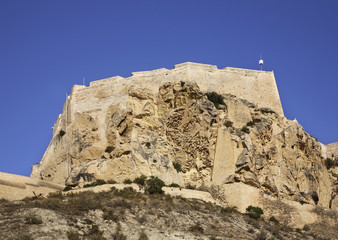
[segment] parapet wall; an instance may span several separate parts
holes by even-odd
[[[231,94],[255,104],[259,107],[266,107],[272,109],[280,115],[284,115],[275,79],[273,72],[252,70],[227,67],[223,69],[219,69],[214,65],[202,64],[187,62],[181,64],[175,65],[174,69],[170,70],[163,68],[151,71],[137,72],[132,73],[132,77],[124,78],[117,76],[96,81],[91,82],[89,87],[75,85],[72,90],[72,108],[71,112],[81,112],[95,110],[113,102],[121,105],[125,104],[128,90],[132,88],[147,88],[155,94],[158,92],[159,86],[166,82],[191,81],[196,82],[203,92],[214,91],[220,94]]]
[[[64,185],[57,184],[40,180],[34,179],[27,177],[19,175],[11,174],[0,172],[0,199],[13,200],[17,200],[22,199],[26,197],[31,197],[35,196],[44,195],[54,191],[59,191],[64,189]]]

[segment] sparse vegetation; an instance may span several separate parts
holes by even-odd
[[[204,231],[204,230],[200,225],[199,223],[198,223],[194,225],[189,228],[190,231],[196,233],[203,233]]]
[[[178,162],[173,162],[173,165],[177,172],[182,172],[182,168],[180,163]]]
[[[96,179],[96,181],[89,184],[86,184],[83,186],[84,188],[97,186],[107,184],[107,182],[105,180],[101,179]]]
[[[107,184],[115,184],[118,183],[114,180],[109,180],[108,179]]]
[[[171,187],[175,187],[180,188],[180,186],[179,185],[175,183],[172,183],[168,186]]]
[[[246,133],[249,134],[250,133],[250,129],[245,126],[243,127],[242,127],[241,131]]]
[[[145,182],[147,178],[145,175],[141,175],[140,177],[135,178],[133,182],[141,186],[144,186],[145,184]]]
[[[328,170],[333,167],[337,165],[338,164],[334,164],[336,163],[330,158],[327,158],[325,161],[325,165]]]
[[[189,184],[188,184],[184,187],[187,189],[189,189],[196,190],[196,186]]]
[[[221,209],[221,213],[229,213],[238,212],[237,209],[237,207],[235,206],[228,206],[226,207],[222,207]]]
[[[146,185],[145,192],[149,194],[153,194],[157,193],[158,194],[162,194],[163,192],[162,187],[166,186],[165,185],[165,184],[162,180],[157,177],[152,176],[151,178],[146,181]]]
[[[71,230],[67,232],[67,236],[69,240],[80,240],[80,233],[79,235],[78,231],[74,230]]]
[[[22,233],[24,234],[20,234],[16,237],[19,237],[16,239],[25,240],[33,240],[32,236],[31,235],[27,233]]]
[[[146,142],[145,144],[147,148],[150,148],[151,144],[150,142]]]
[[[139,238],[138,240],[148,240],[149,239],[144,230],[143,229],[140,233]]]
[[[126,240],[127,238],[122,232],[121,228],[121,224],[119,223],[117,223],[117,228],[114,234],[112,235],[113,239],[114,240]]]
[[[224,97],[221,95],[215,92],[207,92],[206,95],[209,101],[213,102],[213,103],[217,109],[219,109],[219,105],[227,105],[224,102]]]
[[[305,224],[303,228],[304,231],[309,231],[310,230],[310,226],[306,224]]]
[[[122,182],[125,184],[131,184],[132,182],[130,179],[126,179]]]
[[[247,122],[246,126],[251,127],[252,127],[256,124],[252,121],[248,121],[250,122]]]
[[[223,124],[227,127],[232,127],[233,126],[233,122],[231,121],[227,121]]]
[[[164,219],[166,226],[170,229],[174,228],[180,231],[188,231],[207,239],[221,239],[222,237],[217,230],[224,222],[243,219],[248,224],[246,234],[250,234],[250,237],[254,239],[265,239],[262,237],[281,239],[298,239],[313,234],[311,230],[305,230],[310,227],[306,225],[304,230],[299,230],[298,234],[295,229],[287,228],[282,224],[277,224],[278,221],[272,217],[266,222],[262,221],[260,216],[257,220],[247,217],[243,218],[241,213],[237,212],[235,207],[222,207],[213,204],[195,200],[180,198],[173,198],[167,195],[153,194],[143,194],[135,191],[129,187],[119,190],[113,187],[110,191],[95,193],[90,191],[77,193],[69,193],[61,199],[59,194],[50,195],[47,199],[27,198],[24,202],[15,204],[2,203],[0,212],[4,217],[8,212],[13,217],[12,212],[16,209],[20,209],[20,211],[31,208],[44,208],[53,210],[57,215],[61,215],[66,218],[71,230],[66,231],[66,236],[70,239],[105,239],[103,236],[110,236],[106,239],[126,239],[128,237],[126,232],[121,229],[121,225],[116,228],[116,224],[128,224],[129,219],[131,218],[142,226],[149,226],[150,221],[153,225],[154,219]],[[27,218],[25,227],[18,227],[18,232],[16,236],[20,236],[20,239],[26,239],[30,240],[38,237],[37,232],[34,233],[34,237],[26,234],[25,230],[32,227],[35,228],[34,224],[41,224],[33,218],[38,218],[37,215],[26,214]],[[198,220],[201,216],[209,220],[204,222],[195,222],[191,223],[187,226],[177,225],[181,222],[175,220],[178,215],[196,215]],[[105,224],[115,227],[116,230],[103,227],[97,223],[90,216],[92,210],[99,209],[103,211],[102,218],[107,221],[112,221]],[[256,207],[249,206],[247,211],[251,213],[261,215],[263,211]],[[136,239],[148,239],[146,233],[138,232],[133,232]],[[22,224],[22,218],[19,222],[14,219],[11,224],[17,222]],[[81,227],[73,223],[82,221]],[[6,239],[4,234],[0,234],[0,239]],[[229,232],[224,237],[232,238]],[[58,206],[54,209],[54,203]],[[53,236],[46,233],[48,237]]]
[[[25,223],[28,224],[42,224],[43,222],[41,218],[41,217],[32,216],[30,215],[31,216],[26,216],[25,219]]]
[[[87,239],[96,240],[102,240],[106,238],[103,238],[103,231],[100,230],[99,226],[94,224],[94,226],[93,224],[86,235]]]
[[[60,130],[59,132],[59,136],[62,137],[67,133],[63,130]]]
[[[119,216],[115,214],[113,210],[109,210],[105,212],[104,211],[103,218],[106,220],[111,220],[115,222],[118,222],[119,220]]]
[[[260,218],[263,213],[263,211],[260,207],[256,207],[251,205],[247,207],[246,210],[246,211],[250,218],[256,219],[256,220]]]
[[[110,153],[113,151],[114,151],[114,147],[112,146],[107,146],[105,150],[105,152]]]
[[[279,224],[279,221],[273,216],[271,216],[269,220],[270,221],[276,224]]]

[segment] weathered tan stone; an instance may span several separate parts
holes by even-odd
[[[218,132],[216,146],[216,150],[214,163],[213,170],[212,181],[217,184],[222,184],[230,175],[234,174],[235,170],[235,164],[234,160],[235,160],[232,141],[230,133],[226,130],[219,127]]]
[[[45,196],[52,192],[59,191],[64,189],[64,185],[57,184],[49,182],[39,180],[19,175],[11,174],[0,172],[0,199],[4,199],[12,201],[13,200],[19,200],[28,197],[41,196]]]
[[[168,184],[175,183],[183,186],[188,184],[198,186],[212,184],[219,186],[240,184],[251,185],[272,195],[285,199],[317,205],[329,208],[333,198],[333,185],[336,178],[325,169],[323,156],[328,149],[306,133],[296,121],[290,121],[284,118],[273,73],[225,68],[219,71],[215,66],[186,63],[177,66],[172,70],[162,69],[148,72],[134,73],[132,77],[121,80],[123,78],[107,79],[91,83],[89,87],[74,87],[71,95],[66,102],[62,113],[58,118],[54,127],[53,138],[40,164],[33,168],[32,177],[71,185],[82,184],[99,178],[121,182],[128,178],[132,180],[142,174],[149,176],[157,176]],[[215,91],[222,94],[227,107],[216,109],[213,103],[208,100],[205,91]],[[182,165],[182,172],[177,172],[173,166],[174,161]],[[115,148],[109,155],[105,151],[107,147]],[[249,194],[256,195],[255,191],[248,187]],[[67,133],[60,137],[61,129]],[[237,194],[248,194],[243,190]]]

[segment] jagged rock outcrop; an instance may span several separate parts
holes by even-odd
[[[141,175],[157,176],[168,184],[176,183],[182,186],[189,184],[198,187],[211,187],[225,188],[232,183],[241,183],[255,187],[264,194],[325,207],[337,208],[332,176],[325,167],[321,143],[305,132],[297,122],[288,120],[271,109],[259,107],[255,104],[230,94],[223,94],[225,104],[217,109],[194,81],[164,82],[156,92],[151,89],[126,86],[122,92],[111,101],[107,101],[110,95],[103,92],[110,89],[97,90],[96,105],[104,104],[99,101],[105,101],[105,107],[93,109],[89,106],[88,110],[78,111],[72,115],[69,109],[76,106],[72,101],[72,95],[66,102],[63,113],[59,118],[54,128],[54,136],[42,162],[34,167],[32,177],[57,182],[65,182],[69,185],[78,185],[98,179],[111,180],[122,182],[126,179],[133,179]],[[177,171],[174,166],[175,161],[182,166],[182,172]],[[89,99],[83,99],[84,103]]]

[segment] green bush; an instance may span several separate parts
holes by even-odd
[[[67,236],[69,240],[80,240],[80,233],[79,235],[78,231],[74,230],[71,230],[67,232]]]
[[[241,131],[246,133],[249,134],[250,132],[249,127],[248,129],[245,125],[244,127],[242,127]]]
[[[196,190],[196,186],[189,184],[184,187],[187,189],[189,189]]]
[[[65,135],[67,133],[63,130],[60,130],[59,135],[61,137]]]
[[[279,221],[273,216],[271,216],[269,220],[274,223],[277,224],[279,224]]]
[[[248,122],[247,122],[246,126],[252,127],[253,125],[254,127],[254,122],[250,121]]]
[[[125,184],[131,184],[132,182],[130,179],[126,179],[122,182]]]
[[[247,207],[246,210],[246,211],[250,218],[257,219],[259,219],[263,213],[263,211],[260,207],[256,207],[251,205]]]
[[[92,225],[87,234],[88,239],[87,237],[86,239],[99,240],[104,239],[103,236],[103,231],[100,230],[98,225]]]
[[[97,186],[99,185],[103,185],[108,183],[104,180],[102,179],[96,179],[96,181],[88,184],[86,184],[83,186],[84,188]]]
[[[140,177],[135,178],[133,182],[139,185],[144,186],[145,184],[145,182],[147,178],[145,175],[141,175]]]
[[[306,224],[305,224],[303,228],[304,231],[309,231],[310,230],[310,226]]]
[[[151,176],[151,178],[146,181],[146,185],[145,192],[149,194],[156,194],[154,193],[162,194],[163,192],[162,187],[166,186],[165,185],[165,184],[162,180],[157,177]]]
[[[226,213],[230,213],[237,212],[237,207],[235,206],[228,206],[226,207],[222,207],[220,212],[223,214]]]
[[[119,217],[117,214],[114,214],[114,211],[110,210],[109,211],[105,211],[103,215],[103,219],[107,220],[111,220],[115,222],[118,222],[120,218]]]
[[[328,158],[325,160],[325,165],[328,170],[332,167],[336,166],[335,165],[334,161],[332,159]]]
[[[213,102],[216,108],[218,109],[220,104],[223,105],[225,105],[224,101],[224,97],[221,95],[215,92],[207,92],[206,95],[209,101]]]
[[[199,233],[203,233],[204,231],[204,229],[199,225],[201,224],[196,224],[192,226],[188,229],[192,232]]]
[[[105,150],[105,152],[110,153],[113,151],[114,151],[114,147],[112,146],[107,146]]]
[[[60,198],[55,198],[49,197],[45,199],[44,199],[41,201],[35,203],[37,207],[43,208],[46,209],[51,209],[55,210],[59,209],[61,205],[61,201]]]
[[[138,240],[148,240],[149,239],[145,232],[144,231],[143,229],[140,233]]]
[[[179,185],[175,183],[172,183],[168,186],[171,187],[175,187],[180,188],[180,186]]]
[[[182,172],[182,168],[180,163],[178,162],[173,162],[173,165],[177,172]]]
[[[117,227],[115,232],[112,236],[112,239],[115,240],[125,240],[128,238],[122,233],[121,228],[121,227],[120,223],[117,223]]]
[[[233,122],[231,121],[227,121],[223,124],[227,127],[232,127],[233,126]]]
[[[18,232],[17,239],[24,240],[33,240],[32,236],[30,234],[26,233],[20,234],[22,233]]]
[[[26,216],[25,219],[26,224],[42,224],[42,219],[40,217],[30,216]]]

